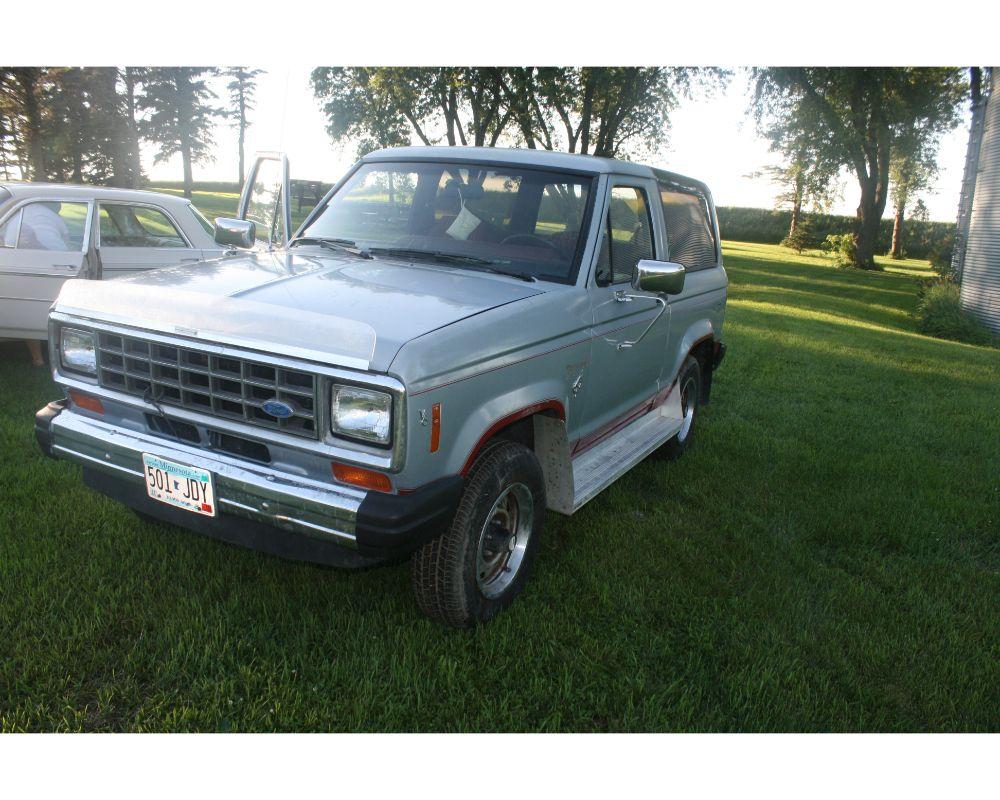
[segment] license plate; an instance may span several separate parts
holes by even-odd
[[[214,517],[216,513],[212,475],[209,471],[196,467],[180,464],[149,454],[143,453],[143,461],[147,492],[149,497],[172,506],[196,513]]]

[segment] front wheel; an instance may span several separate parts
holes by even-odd
[[[695,358],[688,356],[681,370],[675,391],[679,391],[682,417],[681,427],[677,434],[669,440],[657,452],[669,460],[675,460],[681,457],[691,444],[699,411],[700,391],[702,385],[700,364]]]
[[[511,603],[526,583],[537,551],[546,507],[543,474],[534,453],[521,444],[499,441],[486,448],[474,465],[454,519],[449,529],[414,553],[411,562],[412,584],[418,605],[425,614],[452,627],[466,628],[489,620]]]

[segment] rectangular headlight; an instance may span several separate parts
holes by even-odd
[[[331,408],[331,429],[334,434],[366,441],[385,446],[391,442],[392,416],[392,396],[386,393],[370,389],[345,385],[334,385],[332,389]]]
[[[96,375],[96,352],[94,336],[93,332],[67,327],[62,327],[60,337],[60,357],[63,367],[68,370],[92,375]]]

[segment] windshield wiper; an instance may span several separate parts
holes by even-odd
[[[480,266],[472,268],[476,271],[481,271],[511,277],[522,280],[526,282],[537,282],[537,277],[528,273],[511,270],[506,270],[491,266]]]
[[[353,240],[337,238],[319,237],[299,237],[290,243],[290,247],[300,243],[309,244],[316,244],[324,248],[341,252],[346,252],[365,259],[372,259],[371,253],[366,249],[359,248]]]
[[[371,252],[394,256],[420,258],[427,260],[433,260],[448,263],[462,263],[483,265],[490,266],[492,261],[477,256],[441,251],[432,251],[415,248],[373,247]]]
[[[373,247],[371,252],[395,256],[419,258],[440,263],[465,265],[475,270],[512,277],[529,282],[537,281],[535,277],[527,273],[501,269],[495,266],[495,262],[477,256],[443,251],[430,251],[413,248],[403,248]]]

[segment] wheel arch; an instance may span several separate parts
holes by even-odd
[[[715,331],[711,320],[707,318],[701,318],[696,320],[686,329],[679,345],[670,376],[671,383],[676,380],[688,356],[692,356],[698,361],[701,368],[702,383],[700,396],[702,404],[707,402],[710,394],[714,353]]]

